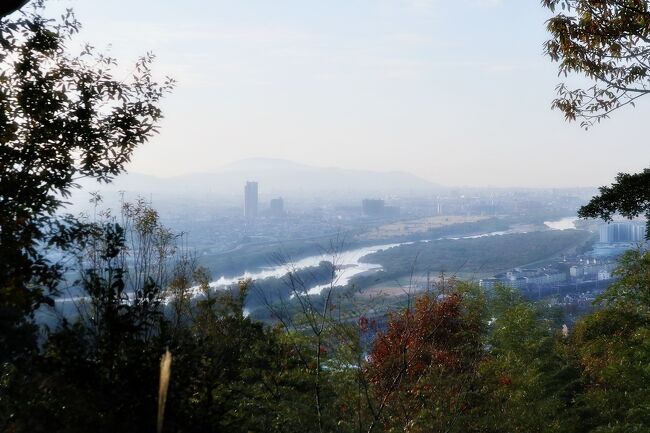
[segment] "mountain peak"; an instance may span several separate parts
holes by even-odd
[[[161,178],[133,173],[121,176],[107,188],[148,194],[154,192],[188,194],[202,194],[206,192],[229,195],[240,194],[246,181],[259,181],[261,192],[282,195],[298,193],[304,194],[329,193],[356,193],[376,196],[402,191],[429,191],[440,186],[409,173],[396,171],[385,172],[331,167],[312,166],[283,159],[269,158],[248,158],[222,166],[210,172],[195,173],[167,178]]]
[[[222,167],[223,170],[231,171],[254,170],[271,170],[294,169],[307,169],[312,167],[285,159],[275,158],[253,157],[232,162]]]

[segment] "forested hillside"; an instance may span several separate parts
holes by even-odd
[[[589,232],[574,230],[566,231],[548,231],[519,234],[508,234],[468,239],[448,239],[404,245],[380,251],[364,258],[365,262],[381,264],[385,270],[387,277],[400,277],[409,273],[414,267],[420,272],[425,271],[454,273],[463,272],[495,272],[529,264],[570,252],[581,246],[594,236]]]

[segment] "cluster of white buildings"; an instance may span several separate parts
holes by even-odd
[[[570,262],[564,261],[548,267],[536,269],[528,269],[518,268],[480,280],[480,287],[488,289],[492,289],[498,286],[502,286],[524,290],[532,290],[553,287],[568,284],[598,281],[606,281],[612,279],[613,272],[617,266],[617,262],[612,259],[603,259],[590,258],[586,259],[580,259]]]
[[[496,275],[492,278],[480,279],[480,285],[482,288],[491,289],[497,286],[502,286],[524,290],[533,288],[556,285],[567,281],[567,275],[565,271],[553,268],[529,269],[515,268],[515,269]]]

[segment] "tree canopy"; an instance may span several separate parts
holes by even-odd
[[[10,14],[14,12],[26,4],[30,0],[4,0],[0,5],[0,18]]]
[[[640,173],[631,174],[625,173],[619,173],[612,185],[600,187],[600,194],[592,198],[590,202],[579,210],[578,215],[584,218],[600,218],[610,222],[616,213],[628,218],[634,218],[640,216],[645,216],[648,222],[650,219],[650,169],[645,169]],[[646,239],[650,239],[650,223],[646,223]]]
[[[14,322],[47,300],[45,294],[55,291],[61,268],[47,259],[47,247],[62,248],[70,246],[81,227],[72,218],[62,219],[54,218],[80,178],[87,177],[107,182],[123,171],[135,148],[148,140],[157,130],[157,125],[162,116],[158,101],[174,86],[171,78],[159,83],[153,78],[151,68],[153,56],[149,54],[138,61],[130,78],[126,80],[115,78],[113,72],[117,64],[115,60],[96,52],[93,47],[87,46],[75,55],[66,46],[81,27],[70,10],[57,21],[43,17],[44,1],[35,1],[18,14],[0,20],[0,152],[0,313],[0,329],[8,326],[4,321]],[[0,342],[8,334],[0,331]]]
[[[585,128],[605,118],[614,111],[627,105],[634,105],[635,101],[650,92],[650,9],[648,0],[542,0],[543,6],[558,14],[547,21],[547,28],[552,37],[545,45],[545,51],[553,61],[559,62],[559,71],[561,75],[577,74],[585,77],[593,83],[587,88],[571,88],[563,83],[557,86],[558,96],[552,106],[563,111],[567,120],[580,120]],[[600,187],[600,193],[578,211],[580,217],[604,218],[608,222],[617,212],[630,219],[642,215],[650,219],[650,169],[636,174],[619,173],[613,185]],[[650,240],[650,227],[645,236]]]
[[[553,107],[560,109],[568,120],[580,120],[585,128],[607,117],[614,111],[626,105],[633,105],[637,99],[650,92],[650,12],[647,0],[542,0],[543,6],[556,13],[546,24],[552,38],[545,43],[545,52],[554,61],[559,62],[559,74],[565,76],[576,74],[587,78],[592,83],[586,88],[571,88],[564,83],[557,85],[558,98],[554,100]]]

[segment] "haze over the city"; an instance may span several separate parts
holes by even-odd
[[[431,182],[448,185],[550,187],[593,186],[607,184],[617,172],[635,172],[646,166],[650,151],[638,126],[650,113],[649,101],[641,101],[636,109],[623,109],[614,117],[586,132],[576,124],[565,123],[560,112],[549,110],[558,81],[556,66],[543,55],[542,43],[548,38],[543,25],[548,16],[536,1],[506,0],[465,0],[447,3],[435,0],[382,0],[307,2],[299,0],[186,2],[62,0],[47,5],[51,14],[72,6],[84,26],[80,39],[101,48],[111,45],[109,53],[119,59],[126,72],[138,55],[150,50],[158,56],[155,71],[178,79],[178,87],[163,105],[165,116],[160,135],[136,150],[129,171],[164,177],[205,171],[250,157],[282,158],[310,165],[411,173]]]

